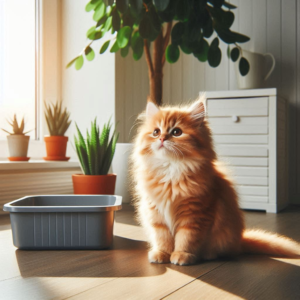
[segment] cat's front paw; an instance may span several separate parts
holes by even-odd
[[[165,253],[165,252],[154,250],[153,250],[148,253],[148,258],[151,263],[170,263],[170,254]]]
[[[186,252],[176,251],[172,253],[171,256],[170,261],[171,259],[171,263],[178,265],[188,265],[195,264],[197,260],[197,257],[193,254],[188,253]]]

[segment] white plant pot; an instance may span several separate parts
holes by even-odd
[[[10,135],[8,136],[7,137],[8,145],[10,157],[27,157],[28,149],[29,142],[30,136],[22,135]]]
[[[129,157],[131,153],[133,146],[133,144],[129,143],[117,143],[116,145],[116,149],[114,157],[112,163],[112,172],[117,174],[117,177],[115,190],[115,194],[123,197],[122,202],[125,203],[130,203],[129,180]]]

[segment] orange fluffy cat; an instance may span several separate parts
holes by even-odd
[[[216,154],[213,147],[211,132],[205,117],[205,110],[204,103],[201,99],[190,106],[181,108],[173,107],[158,108],[152,102],[148,102],[146,111],[142,116],[142,122],[135,140],[135,149],[132,157],[133,165],[133,175],[137,209],[140,222],[147,232],[151,248],[149,252],[149,261],[153,263],[172,263],[182,265],[193,264],[202,260],[210,260],[218,257],[237,255],[244,252],[251,253],[262,253],[280,256],[295,256],[300,255],[300,249],[299,244],[287,238],[257,230],[245,230],[243,214],[238,205],[238,197],[232,183],[216,166]]]

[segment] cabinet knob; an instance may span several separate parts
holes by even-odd
[[[238,116],[234,115],[233,117],[232,115],[232,121],[236,123],[240,121],[238,120],[240,120]]]

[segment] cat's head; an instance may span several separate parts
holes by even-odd
[[[143,119],[143,123],[139,130],[136,144],[139,154],[154,157],[161,160],[168,160],[172,159],[177,160],[187,159],[200,160],[206,159],[211,160],[215,159],[216,157],[212,144],[211,133],[206,121],[205,120],[205,106],[203,100],[199,100],[189,106],[183,107],[165,107],[159,108],[151,102],[148,102],[146,110]]]

